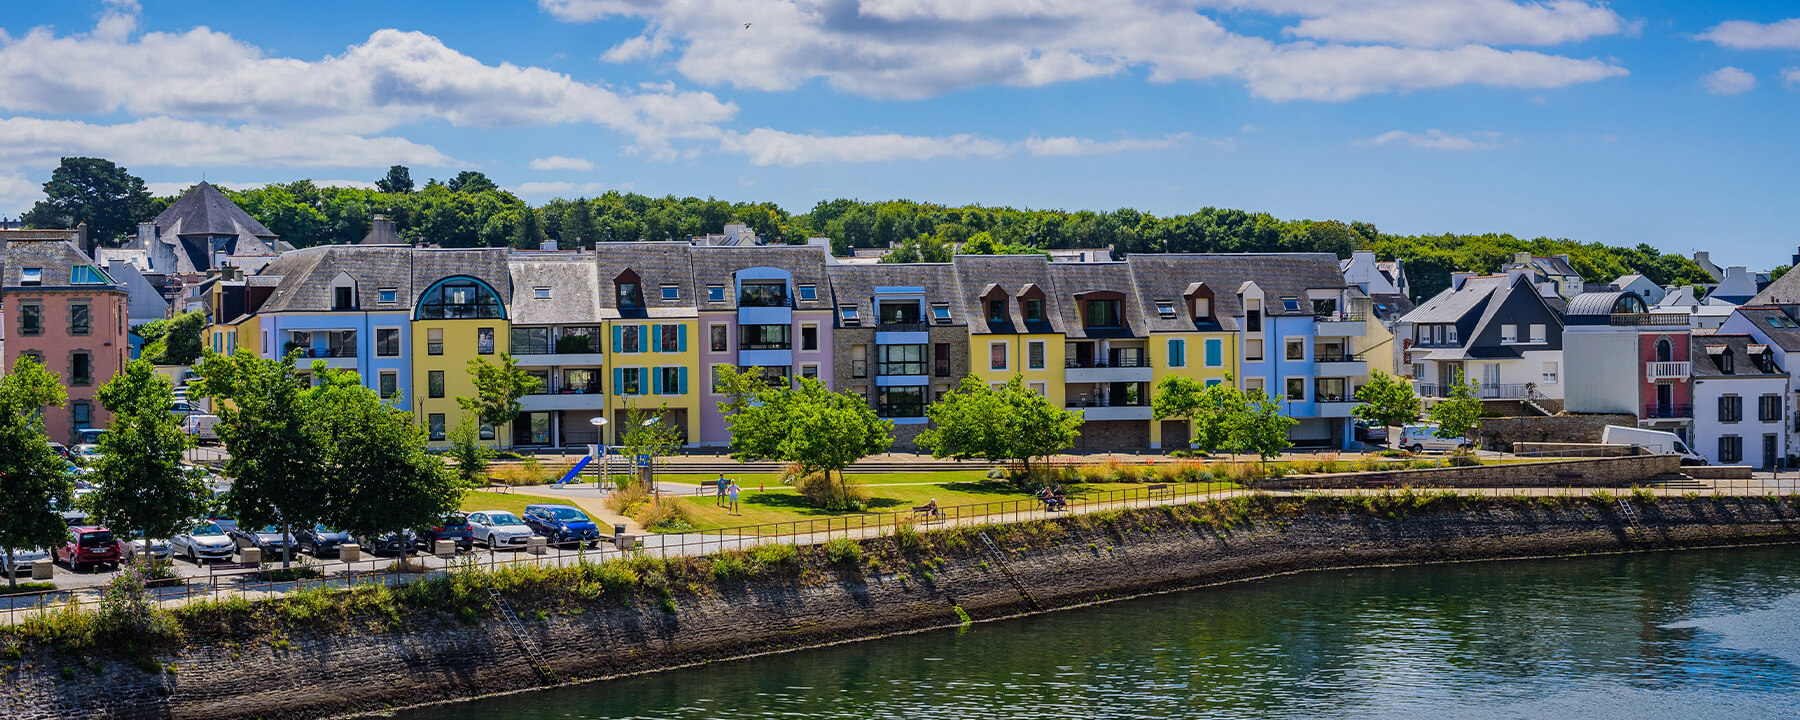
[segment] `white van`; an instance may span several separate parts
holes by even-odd
[[[1636,445],[1656,454],[1672,454],[1681,457],[1681,465],[1705,465],[1709,462],[1702,456],[1695,452],[1677,435],[1673,433],[1634,427],[1609,425],[1603,429],[1601,443],[1607,445]]]
[[[1462,438],[1443,438],[1435,436],[1440,426],[1436,424],[1413,424],[1403,427],[1400,435],[1399,446],[1416,454],[1429,450],[1449,452],[1471,446],[1469,441]]]
[[[187,415],[181,420],[181,427],[184,433],[194,437],[198,443],[218,442],[219,438],[215,426],[219,419],[217,415],[201,413]]]

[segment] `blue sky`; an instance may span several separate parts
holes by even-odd
[[[1711,252],[1724,262],[1762,267],[1785,263],[1795,249],[1800,173],[1800,6],[1773,2],[1401,0],[606,0],[263,3],[0,0],[0,215],[25,210],[61,154],[115,158],[165,193],[201,178],[238,185],[298,178],[367,183],[398,162],[422,179],[477,168],[532,201],[618,190],[779,202],[797,213],[834,196],[1099,210],[1128,206],[1164,214],[1222,205],[1297,217],[1368,220],[1391,232],[1496,231]]]

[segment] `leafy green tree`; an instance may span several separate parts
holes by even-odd
[[[1230,433],[1234,422],[1245,411],[1246,401],[1244,395],[1235,385],[1232,376],[1227,375],[1224,381],[1208,385],[1186,378],[1171,375],[1160,382],[1154,392],[1152,408],[1155,419],[1176,418],[1187,420],[1190,425],[1190,446],[1204,453],[1211,454],[1230,446]]]
[[[731,434],[732,456],[740,461],[769,460],[792,463],[799,467],[799,480],[821,472],[827,481],[836,476],[836,492],[823,494],[823,504],[829,509],[848,509],[860,504],[861,495],[842,471],[861,458],[886,451],[892,444],[892,421],[880,420],[862,397],[831,391],[818,379],[804,378],[797,387],[763,385],[752,397],[724,417]]]
[[[448,455],[456,461],[455,474],[465,487],[478,487],[486,484],[489,462],[495,451],[479,442],[479,432],[475,418],[466,414],[455,428],[448,434],[451,445]]]
[[[905,240],[880,258],[880,263],[937,263],[950,262],[953,256],[951,247],[935,235],[928,235]]]
[[[205,511],[209,495],[202,479],[182,466],[183,454],[191,440],[181,432],[178,416],[173,413],[172,384],[141,358],[127,364],[123,371],[98,389],[97,397],[113,418],[99,442],[99,456],[93,469],[97,488],[83,499],[90,513],[123,538],[167,539],[174,536]]]
[[[1375,368],[1366,383],[1357,389],[1354,397],[1360,402],[1351,412],[1353,417],[1381,427],[1400,427],[1416,422],[1421,414],[1422,402],[1408,382]]]
[[[463,170],[445,184],[451,192],[467,193],[471,194],[486,191],[499,190],[498,186],[494,183],[482,172],[470,170]]]
[[[318,428],[321,463],[328,485],[324,493],[324,521],[355,536],[366,537],[432,526],[460,506],[464,485],[440,458],[426,451],[427,433],[406,410],[388,405],[352,371],[330,371],[320,368],[321,384],[312,390],[308,403],[312,422]]]
[[[1451,386],[1449,396],[1433,404],[1427,411],[1429,418],[1439,427],[1433,434],[1442,439],[1468,439],[1479,424],[1482,412],[1482,404],[1478,397],[1478,387],[1473,380],[1466,383]]]
[[[964,378],[958,386],[926,410],[932,424],[918,436],[915,443],[935,457],[962,459],[980,458],[995,462],[1017,462],[1022,471],[1017,480],[1026,483],[1034,482],[1031,466],[1032,460],[1049,456],[1073,446],[1078,435],[1083,415],[1053,405],[1043,396],[1026,388],[1021,376],[1016,375],[997,390],[973,376]]]
[[[67,528],[57,508],[70,506],[74,486],[67,461],[53,450],[43,427],[42,408],[67,403],[66,392],[55,376],[29,355],[19,355],[10,373],[0,377],[0,547],[5,551],[10,568],[16,549],[48,548],[68,538]],[[9,583],[16,586],[16,574],[9,574]]]
[[[136,333],[146,341],[140,357],[154,365],[192,365],[203,352],[203,331],[206,324],[206,314],[200,310],[178,313],[171,319],[149,321],[135,329]]]
[[[1159,421],[1172,418],[1187,421],[1191,431],[1196,418],[1208,411],[1204,401],[1205,386],[1199,382],[1186,377],[1170,375],[1158,382],[1154,389],[1152,403],[1153,418]]]
[[[559,239],[566,245],[565,249],[591,246],[597,241],[591,205],[585,198],[570,203],[563,210],[559,219]]]
[[[308,384],[296,374],[292,355],[280,360],[259,358],[246,346],[229,355],[209,355],[195,368],[201,377],[193,391],[196,397],[208,397],[218,401],[217,433],[228,454],[224,470],[234,483],[225,497],[225,510],[234,514],[241,527],[252,528],[274,525],[291,534],[295,527],[308,527],[326,520],[332,480],[325,472],[324,449],[318,433],[326,428],[316,423],[310,410]],[[284,550],[283,566],[291,561],[291,545]],[[323,361],[315,363],[315,371],[323,371]]]
[[[408,168],[402,165],[392,165],[384,177],[376,181],[376,187],[380,192],[402,194],[414,192],[414,184]]]
[[[522,209],[515,215],[510,240],[512,247],[526,250],[537,249],[547,237],[541,218],[536,211],[528,207]]]
[[[1227,441],[1232,452],[1255,454],[1263,464],[1293,445],[1288,434],[1296,420],[1281,413],[1281,403],[1259,389],[1245,393],[1245,403],[1241,410],[1234,412],[1228,421],[1229,432]]]
[[[151,217],[151,197],[143,180],[131,174],[124,168],[104,159],[87,157],[64,157],[43,187],[46,198],[36,203],[21,219],[30,228],[73,228],[85,221],[90,236],[103,244],[117,244],[120,237],[135,233],[136,223]]]
[[[457,398],[457,402],[465,412],[473,414],[480,422],[498,430],[515,419],[521,411],[520,397],[537,391],[543,383],[537,378],[518,368],[516,359],[502,352],[495,363],[482,358],[471,359],[466,364],[476,390],[476,398]]]

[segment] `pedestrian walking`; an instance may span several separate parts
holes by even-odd
[[[728,491],[730,515],[741,515],[739,503],[739,498],[740,488],[734,480],[729,483]]]

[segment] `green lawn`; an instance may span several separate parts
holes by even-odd
[[[988,480],[984,470],[959,470],[953,471],[902,473],[848,473],[852,481],[868,485],[911,484],[927,483],[934,484],[957,482],[982,482]],[[780,475],[771,473],[726,473],[726,478],[736,480],[741,487],[750,488],[766,485],[771,488],[780,486]],[[659,473],[657,477],[659,481],[694,484],[718,479],[716,474],[678,473]]]
[[[465,512],[472,512],[484,510],[506,510],[518,515],[523,515],[526,505],[534,503],[555,502],[557,501],[536,496],[480,491],[470,491],[465,493],[461,508]]]

